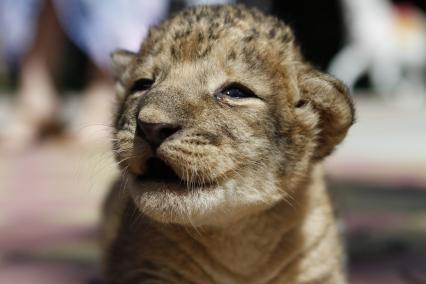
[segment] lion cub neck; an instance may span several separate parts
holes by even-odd
[[[308,183],[294,192],[291,199],[278,203],[268,210],[255,215],[248,216],[234,223],[219,227],[203,227],[193,228],[154,222],[150,224],[171,243],[167,247],[173,247],[178,251],[182,251],[191,256],[190,258],[198,262],[217,283],[239,283],[246,280],[250,283],[290,283],[303,283],[320,279],[325,279],[324,283],[345,283],[337,260],[341,255],[341,248],[335,244],[339,244],[337,231],[328,195],[323,182],[321,169],[317,165]]]

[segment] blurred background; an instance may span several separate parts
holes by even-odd
[[[426,1],[350,0],[297,1],[251,0],[244,1],[156,0],[108,0],[104,1],[74,0],[0,0],[0,283],[62,283],[66,284],[85,283],[96,279],[98,250],[96,244],[96,225],[101,201],[107,187],[118,173],[110,149],[110,121],[113,98],[113,84],[109,69],[109,52],[118,47],[136,51],[146,34],[148,28],[175,12],[189,5],[240,2],[257,7],[282,19],[293,27],[306,58],[322,69],[340,78],[351,88],[357,111],[357,122],[337,152],[326,161],[328,179],[339,214],[348,249],[348,270],[352,284],[378,284],[426,283]]]

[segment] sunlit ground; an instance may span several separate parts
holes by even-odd
[[[327,163],[329,177],[349,247],[349,267],[351,284],[378,284],[426,283],[426,110],[402,110],[395,106],[383,104],[376,100],[363,98],[358,100],[358,123],[351,131],[347,140]],[[37,283],[49,284],[60,283],[65,284],[84,283],[96,277],[97,268],[96,226],[101,199],[110,182],[117,174],[107,141],[100,133],[109,129],[88,126],[80,130],[90,134],[92,138],[83,143],[77,143],[69,138],[50,140],[19,151],[0,149],[0,283],[32,284]],[[5,118],[11,110],[7,100],[0,101],[0,127],[4,126]]]

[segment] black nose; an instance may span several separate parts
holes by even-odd
[[[164,140],[178,131],[180,128],[178,125],[166,123],[148,123],[138,120],[138,127],[137,134],[147,141],[154,150],[163,143]]]

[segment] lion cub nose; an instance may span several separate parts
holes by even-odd
[[[164,141],[166,139],[178,131],[181,127],[177,125],[168,123],[149,123],[138,120],[138,129],[137,134],[147,141],[154,150],[160,146]]]

